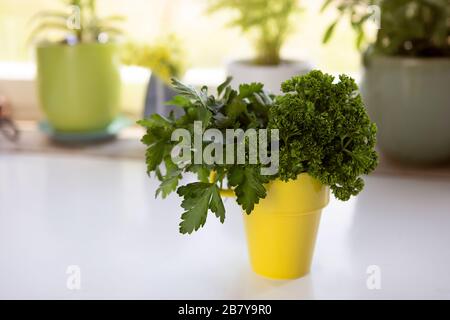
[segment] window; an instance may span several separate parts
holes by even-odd
[[[132,39],[150,42],[159,35],[166,33],[174,32],[181,38],[186,49],[186,58],[189,66],[197,68],[214,68],[221,67],[227,60],[238,57],[249,57],[252,53],[251,46],[245,37],[240,34],[239,30],[225,27],[227,20],[226,13],[219,13],[209,16],[204,12],[208,0],[98,0],[99,15],[120,14],[128,18],[124,25],[126,32]],[[298,17],[298,22],[295,26],[296,30],[287,43],[283,51],[285,58],[310,59],[318,67],[331,72],[354,72],[358,70],[360,63],[359,55],[354,46],[354,36],[347,23],[340,24],[336,35],[329,45],[323,47],[321,40],[325,29],[332,20],[333,12],[319,13],[322,1],[314,0],[299,0],[305,11]],[[62,6],[64,0],[0,0],[0,61],[32,61],[32,49],[26,46],[26,41],[29,30],[29,21],[32,16],[41,10],[56,9]]]

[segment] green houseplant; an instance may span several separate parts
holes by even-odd
[[[365,69],[361,90],[370,114],[379,126],[379,146],[386,155],[406,163],[421,164],[431,164],[450,160],[450,130],[448,126],[450,115],[450,92],[447,87],[450,82],[450,4],[448,0],[384,0],[348,1],[332,0],[326,2],[324,8],[334,3],[339,10],[338,19],[329,28],[325,36],[325,42],[331,37],[336,23],[345,16],[349,17],[354,28],[358,32],[357,43],[364,52],[364,65]],[[379,16],[379,26],[375,41],[368,46],[364,46],[365,40],[364,25],[374,17],[374,13]]]
[[[148,172],[153,173],[162,182],[156,193],[165,197],[175,190],[183,199],[182,206],[184,210],[180,227],[180,233],[191,233],[204,226],[209,211],[213,212],[223,223],[225,219],[225,209],[220,196],[234,196],[245,213],[245,217],[250,256],[254,270],[258,273],[273,278],[295,278],[306,274],[309,270],[321,210],[328,203],[328,187],[338,199],[347,200],[361,191],[364,184],[361,176],[370,173],[377,165],[377,155],[374,150],[376,127],[368,118],[354,80],[344,75],[335,83],[334,78],[319,71],[314,71],[304,76],[296,76],[282,84],[283,95],[277,96],[266,94],[261,83],[241,84],[236,91],[230,87],[231,78],[219,87],[217,96],[209,95],[206,86],[199,91],[174,80],[174,89],[179,93],[171,102],[184,110],[182,117],[153,115],[139,122],[148,131],[141,141],[147,145],[146,161]],[[252,136],[228,137],[229,130],[240,129],[245,132],[253,132],[258,139],[259,159],[252,162]],[[173,155],[180,142],[179,128],[188,133],[182,140],[189,140],[182,149],[182,159]],[[265,172],[261,170],[270,164],[260,155],[266,152],[269,157],[279,160],[275,171]],[[179,186],[185,173],[196,173],[199,181]],[[245,161],[241,162],[235,158],[243,144]],[[266,134],[271,131],[271,138],[264,143],[259,139]],[[213,129],[215,139],[207,138],[208,129]],[[209,152],[214,161],[206,161]],[[227,138],[219,140],[220,134],[226,134]],[[226,155],[226,162],[220,155]],[[232,156],[228,157],[231,148]]]
[[[106,18],[98,18],[96,11],[96,0],[73,0],[65,1],[68,6],[67,11],[45,11],[38,14],[33,18],[34,29],[31,33],[31,39],[37,43],[37,83],[41,104],[49,124],[58,132],[83,133],[103,130],[118,117],[120,93],[119,52],[113,39],[120,34],[120,30],[113,25],[122,19],[119,15]],[[57,36],[50,40],[50,36]]]
[[[173,110],[177,109],[173,106],[168,107],[164,104],[171,99],[176,94],[170,85],[170,78],[181,78],[185,71],[185,53],[180,41],[175,35],[172,34],[165,37],[160,38],[150,45],[134,43],[130,43],[125,46],[122,57],[122,62],[128,65],[134,65],[147,68],[152,72],[149,82],[145,101],[144,116],[148,116],[154,113],[158,113],[167,116]]]
[[[212,0],[210,3],[209,12],[212,13],[219,11],[228,11],[233,14],[232,19],[229,24],[232,27],[237,27],[251,38],[254,44],[255,55],[253,59],[234,61],[227,66],[227,71],[228,75],[234,78],[234,84],[257,81],[263,82],[267,90],[277,93],[279,92],[279,85],[282,81],[295,75],[304,73],[310,70],[310,64],[304,61],[290,61],[282,59],[280,53],[283,46],[292,31],[294,18],[299,11],[298,1],[288,0],[280,0],[276,1],[264,0],[250,0],[246,1],[224,0]]]
[[[159,38],[151,44],[129,43],[124,47],[122,58],[122,62],[127,65],[135,65],[150,69],[155,74],[165,83],[170,84],[170,80],[173,78],[178,78],[182,76],[185,70],[185,54],[181,42],[173,33],[167,36]]]

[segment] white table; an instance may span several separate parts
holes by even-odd
[[[271,281],[253,274],[249,266],[240,210],[232,200],[227,200],[227,219],[223,226],[210,214],[205,228],[190,237],[177,234],[181,211],[177,195],[164,200],[154,198],[157,182],[146,177],[144,163],[131,160],[113,160],[72,156],[13,154],[1,153],[0,158],[0,298],[77,299],[112,298],[161,299],[305,299],[352,298],[356,299],[403,298],[450,298],[450,180],[435,178],[431,180],[374,176],[367,178],[365,191],[356,199],[343,203],[333,200],[325,211],[320,228],[312,272],[309,276],[295,281]],[[381,290],[369,290],[365,282],[369,276],[366,272],[369,265],[377,265],[381,271]],[[81,290],[67,289],[67,268],[73,264],[81,269]]]

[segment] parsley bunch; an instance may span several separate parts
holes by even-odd
[[[258,129],[267,128],[269,107],[273,104],[273,97],[264,92],[262,83],[242,84],[237,91],[230,87],[231,77],[218,87],[217,97],[208,94],[208,88],[204,87],[199,91],[174,79],[173,86],[179,95],[167,103],[184,109],[184,115],[176,119],[173,114],[166,118],[157,114],[138,122],[147,129],[147,133],[141,141],[148,146],[146,154],[147,169],[149,173],[155,173],[161,183],[155,194],[164,198],[175,190],[184,199],[181,206],[185,209],[180,226],[180,233],[191,233],[197,230],[205,224],[208,211],[212,211],[223,223],[225,218],[225,211],[219,190],[224,187],[224,180],[228,182],[228,187],[233,188],[237,201],[247,213],[251,212],[260,199],[266,197],[266,190],[264,185],[268,182],[268,177],[260,175],[260,164],[243,165],[215,164],[211,165],[190,163],[182,167],[174,163],[170,154],[179,141],[171,141],[172,133],[177,129],[187,129],[194,141],[194,121],[201,121],[204,130],[214,128],[223,132],[227,129]],[[179,187],[178,186],[183,173],[195,173],[199,181]],[[205,148],[210,143],[203,142]],[[192,159],[196,150],[192,149]],[[210,177],[215,177],[211,182]]]
[[[164,197],[175,191],[183,198],[182,205],[184,211],[180,225],[180,233],[190,233],[204,226],[209,210],[224,223],[225,211],[220,192],[226,184],[232,191],[243,210],[250,214],[258,202],[266,196],[268,182],[277,179],[285,181],[296,179],[299,174],[307,173],[330,187],[338,199],[347,200],[352,195],[357,195],[363,188],[362,175],[370,173],[377,165],[377,155],[374,150],[376,126],[369,120],[353,79],[343,75],[338,83],[334,83],[334,78],[319,71],[313,71],[307,75],[295,77],[282,84],[283,95],[276,97],[267,94],[260,83],[242,84],[237,91],[230,87],[231,78],[218,87],[217,96],[209,95],[207,86],[197,90],[173,79],[173,87],[180,94],[167,104],[180,106],[184,111],[184,115],[176,119],[173,114],[166,118],[156,114],[138,122],[148,131],[141,141],[147,145],[146,160],[148,173],[154,173],[161,183],[155,194]],[[204,129],[217,129],[224,133],[226,129],[278,129],[280,137],[279,146],[280,161],[278,174],[270,176],[261,175],[262,164],[237,164],[215,163],[210,165],[187,163],[182,166],[173,162],[171,152],[178,142],[170,140],[175,129],[185,129],[194,137],[194,121],[201,121]],[[198,178],[196,182],[178,186],[184,173],[195,173]],[[201,141],[205,147],[212,143]],[[194,154],[196,149],[189,150]]]
[[[367,174],[374,170],[378,162],[378,158],[374,148],[376,140],[376,125],[370,121],[354,80],[345,75],[340,75],[338,84],[334,82],[334,77],[318,71],[312,71],[308,75],[294,77],[282,84],[283,95],[278,98],[270,111],[269,128],[276,128],[280,130],[280,157],[279,178],[284,181],[296,179],[299,174],[306,172],[324,184],[330,186],[336,198],[345,201],[359,193],[363,189],[364,183],[360,175]]]

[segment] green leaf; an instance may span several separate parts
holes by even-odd
[[[137,124],[146,128],[155,128],[155,127],[159,128],[170,129],[172,126],[172,121],[169,119],[165,117],[158,114],[152,114],[151,116],[145,119],[139,120],[138,119]]]
[[[324,35],[322,42],[324,43],[328,43],[334,32],[334,30],[338,22],[339,21],[335,21],[328,27]]]
[[[191,86],[184,84],[176,79],[172,79],[172,84],[175,91],[180,95],[188,99],[191,99],[194,103],[200,107],[197,111],[198,116],[197,120],[202,121],[204,127],[208,126],[212,118],[212,112],[215,108],[215,101],[214,97],[208,97],[208,91],[206,86],[202,87],[201,91],[197,91],[197,90]]]
[[[177,189],[179,181],[181,178],[181,174],[182,170],[178,168],[178,166],[171,160],[170,156],[166,156],[164,160],[166,170],[166,174],[164,176],[160,176],[160,181],[162,181],[159,187],[156,192],[156,198],[161,194],[163,199],[165,198]]]
[[[264,85],[261,83],[253,83],[249,84],[241,84],[239,87],[239,97],[242,98],[248,98],[253,96],[255,92],[256,93],[259,93],[263,91],[263,89]]]
[[[248,166],[244,167],[234,167],[229,170],[228,181],[230,186],[235,188],[235,193],[237,197],[237,201],[248,214],[252,212],[255,204],[259,203],[259,200],[266,197],[266,190],[264,184],[268,182],[269,178],[260,174],[260,168],[256,166]]]
[[[210,172],[211,172],[208,168],[201,165],[197,165],[193,164],[189,166],[189,171],[196,173],[199,181],[202,182],[208,183],[209,181]]]
[[[211,195],[211,184],[198,182],[196,183],[189,184],[178,189],[178,194],[184,198],[181,205],[186,211],[182,214],[180,226],[180,232],[183,234],[190,234],[194,231],[197,231],[201,227],[203,227],[206,221]]]
[[[161,140],[160,140],[148,146],[146,153],[146,157],[147,169],[148,173],[149,173],[155,170],[161,163],[162,162],[166,152],[166,149],[168,146],[165,141]]]
[[[212,118],[213,117],[211,112],[210,111],[206,109],[201,108],[197,110],[198,118],[198,120],[202,121],[203,127],[204,128],[208,127],[210,122]]]
[[[146,160],[148,173],[156,170],[163,160],[166,155],[170,153],[171,147],[171,133],[173,130],[173,124],[170,120],[157,114],[155,114],[147,118],[136,122],[147,129],[147,134],[143,136],[141,141],[148,146],[146,152]]]
[[[158,189],[157,189],[155,197],[157,197],[161,194],[163,199],[164,199],[173,192],[177,189],[179,181],[181,177],[179,170],[178,172],[173,172],[164,177]]]
[[[218,93],[218,96],[221,96],[224,91],[230,84],[233,78],[231,77],[227,77],[227,78],[224,83],[220,84],[217,89]]]
[[[225,210],[222,199],[220,195],[220,190],[215,184],[212,190],[212,191],[210,207],[211,211],[215,213],[216,217],[219,218],[221,223],[224,223],[225,217]]]
[[[225,107],[225,112],[228,119],[231,119],[231,121],[234,121],[239,115],[247,110],[247,104],[237,97],[232,101],[232,102]]]
[[[213,184],[200,182],[195,182],[179,188],[178,189],[177,193],[184,198],[181,206],[186,210],[182,215],[182,221],[180,224],[180,232],[183,234],[190,234],[195,231],[204,226],[205,222],[206,222],[208,210],[210,210],[215,213],[217,217],[219,217],[221,222],[223,222],[225,217],[225,211],[222,200],[219,194],[219,190],[217,186]]]
[[[186,108],[192,105],[189,99],[183,96],[179,95],[177,95],[170,100],[165,103],[165,105],[171,106],[175,106],[183,108]]]
[[[197,102],[205,109],[207,109],[207,102],[208,98],[207,94],[203,89],[199,92],[193,87],[185,84],[174,78],[172,80],[173,89],[179,94],[186,97],[191,99]]]
[[[159,181],[163,181],[164,177],[161,172],[160,168],[158,166],[155,170],[155,174],[157,178]]]

